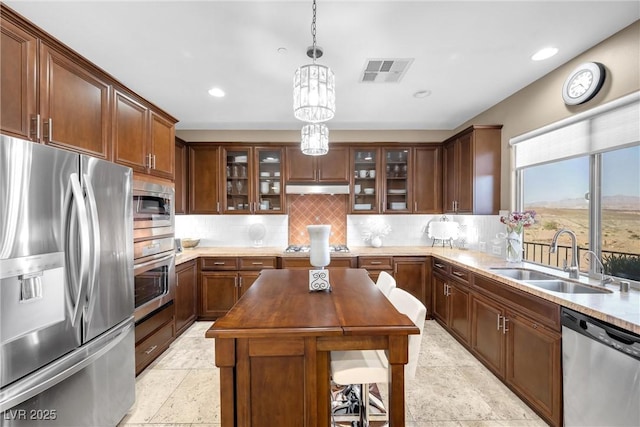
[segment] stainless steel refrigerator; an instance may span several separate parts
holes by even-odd
[[[135,392],[132,185],[132,169],[87,156],[0,135],[0,426],[115,426],[134,402]]]

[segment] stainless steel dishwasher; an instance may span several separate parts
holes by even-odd
[[[615,326],[563,307],[562,314],[563,391],[564,403],[564,427],[619,426],[640,427],[640,336]]]

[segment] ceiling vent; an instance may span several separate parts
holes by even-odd
[[[367,83],[396,83],[400,81],[413,61],[413,58],[397,58],[395,59],[368,59],[365,64],[362,74],[360,78],[360,82]]]

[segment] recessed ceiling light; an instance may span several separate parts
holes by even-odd
[[[547,47],[540,50],[533,55],[531,57],[532,60],[537,61],[544,60],[549,58],[555,55],[558,51],[558,49],[554,47]]]
[[[207,92],[212,96],[215,97],[223,97],[225,96],[225,92],[221,89],[216,87],[212,88]]]
[[[416,92],[413,95],[414,98],[424,98],[430,96],[432,92],[429,90],[420,90]]]
[[[283,47],[281,47],[277,49],[277,52],[280,54],[286,54],[287,52],[287,48]]]

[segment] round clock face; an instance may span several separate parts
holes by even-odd
[[[567,105],[576,105],[584,103],[595,96],[602,86],[605,76],[605,69],[603,65],[598,63],[591,62],[579,65],[567,78],[563,86],[562,94],[564,101]]]

